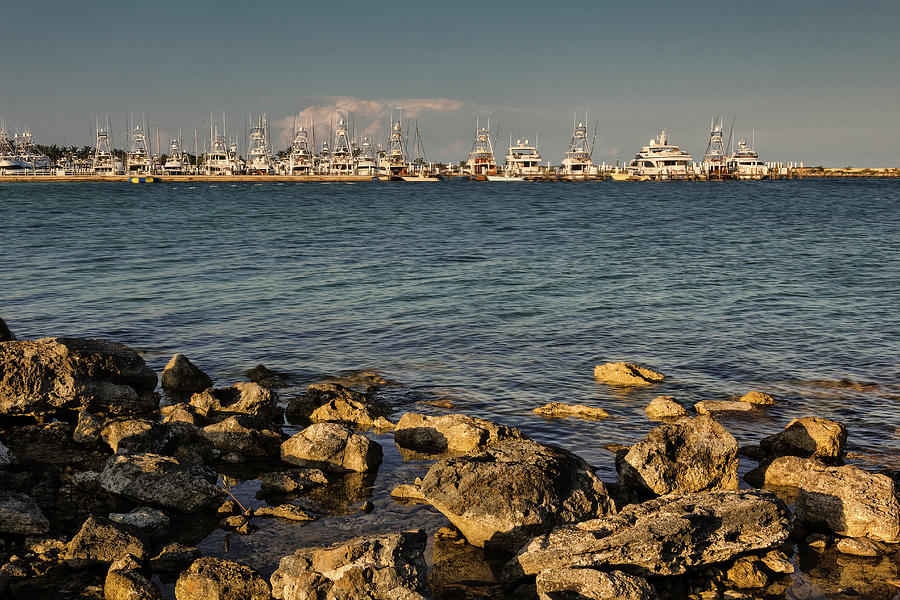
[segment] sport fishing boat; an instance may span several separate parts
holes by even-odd
[[[130,147],[126,155],[126,174],[133,175],[147,174],[151,172],[151,155],[144,131],[141,125],[137,125],[132,132]]]
[[[479,129],[476,122],[476,128],[474,136],[473,143],[468,160],[465,166],[465,173],[471,176],[473,180],[486,181],[489,175],[498,175],[496,162],[488,122],[488,127],[482,127]]]
[[[406,154],[401,125],[401,121],[396,121],[392,127],[387,151],[382,158],[379,167],[379,179],[393,181],[402,181],[404,177],[408,175]]]
[[[364,136],[359,148],[359,152],[356,158],[356,170],[358,175],[373,177],[377,176],[378,167],[376,157],[376,150],[368,136]]]
[[[301,176],[311,175],[314,167],[314,156],[308,134],[304,127],[301,126],[296,132],[291,145],[288,164],[288,172],[290,175]]]
[[[235,170],[230,151],[224,135],[220,135],[217,126],[211,136],[209,148],[204,156],[203,167],[206,175],[234,175]]]
[[[176,138],[171,141],[168,155],[163,166],[163,171],[169,175],[182,175],[187,173],[190,167],[190,163],[187,154],[183,151],[180,139]]]
[[[91,168],[95,175],[111,176],[120,173],[119,165],[122,163],[117,163],[113,152],[111,146],[108,132],[109,126],[107,118],[107,129],[103,129],[99,127],[99,119],[96,127],[97,135],[97,139],[92,157]]]
[[[741,139],[738,143],[738,149],[730,158],[728,162],[728,171],[733,177],[743,180],[760,180],[769,176],[769,167],[759,160],[759,156],[752,146],[748,146],[745,140]]]
[[[33,139],[32,134],[26,130],[21,135],[17,133],[11,141],[5,131],[0,132],[0,168],[4,170],[36,170],[47,169],[51,168],[51,161],[49,157],[39,150]]]
[[[717,124],[714,119],[710,127],[710,132],[708,144],[701,167],[704,175],[709,179],[724,179],[728,177],[728,159],[723,142],[723,129],[721,119]]]
[[[5,171],[16,171],[26,168],[16,155],[16,150],[14,141],[8,137],[8,132],[4,129],[0,129],[0,170]]]
[[[651,139],[647,146],[642,147],[626,169],[626,174],[640,179],[661,180],[685,180],[692,177],[691,167],[692,157],[678,146],[669,144],[665,130],[663,130],[657,139]]]
[[[592,145],[588,142],[586,133],[587,129],[583,122],[578,122],[574,127],[573,135],[567,150],[566,155],[561,164],[562,170],[562,174],[568,179],[585,179],[593,174],[594,168],[592,161]]]
[[[269,140],[266,115],[264,114],[259,117],[256,127],[250,127],[250,132],[246,165],[246,169],[249,174],[271,174],[273,170],[272,158],[269,149]]]
[[[353,147],[347,125],[342,117],[338,123],[335,135],[334,143],[331,153],[331,159],[329,167],[329,174],[338,176],[355,175],[355,163]]]

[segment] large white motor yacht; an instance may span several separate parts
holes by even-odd
[[[665,130],[663,130],[657,139],[651,139],[647,146],[643,146],[626,169],[627,174],[642,179],[661,180],[680,180],[689,179],[692,175],[691,167],[692,157],[678,146],[669,144]]]
[[[515,144],[510,144],[508,150],[505,161],[505,173],[506,177],[521,179],[528,176],[536,176],[540,175],[541,171],[540,167],[542,158],[536,146],[530,144],[529,140],[524,140],[517,139]]]
[[[748,146],[745,140],[741,139],[738,143],[738,149],[730,158],[728,164],[728,170],[732,177],[739,179],[762,179],[769,176],[769,168],[764,163],[760,161],[757,152],[750,146]]]

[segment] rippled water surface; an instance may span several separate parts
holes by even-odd
[[[371,368],[398,384],[384,393],[398,410],[441,411],[415,402],[448,397],[463,412],[518,426],[534,438],[563,445],[599,467],[602,478],[614,480],[613,455],[602,448],[606,442],[631,443],[652,428],[642,409],[656,395],[669,394],[686,404],[759,390],[773,393],[781,403],[757,414],[722,418],[741,444],[781,429],[792,417],[810,415],[835,418],[848,425],[851,461],[869,468],[900,467],[900,184],[895,181],[806,181],[720,184],[484,184],[447,182],[430,185],[349,184],[0,184],[0,314],[20,338],[63,335],[111,338],[136,347],[159,372],[173,353],[182,351],[223,385],[245,378],[241,372],[259,362],[293,375],[287,395],[324,376]],[[618,359],[646,364],[668,375],[665,383],[629,392],[593,382],[593,365]],[[612,415],[606,421],[545,420],[530,411],[550,400],[603,406]],[[382,474],[391,479],[405,468],[389,458]]]

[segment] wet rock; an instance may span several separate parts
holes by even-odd
[[[503,555],[472,546],[466,543],[464,538],[454,527],[442,527],[433,537],[432,560],[433,564],[429,578],[434,598],[450,600],[462,599],[469,600],[491,600],[501,596],[499,591],[501,584],[496,575],[501,572],[504,562]]]
[[[252,381],[265,387],[273,388],[282,387],[285,383],[287,379],[287,375],[271,370],[261,363],[255,367],[245,371],[246,376]]]
[[[564,526],[531,541],[507,565],[506,579],[514,580],[524,575],[534,575],[546,569],[600,567],[607,569],[622,569],[637,575],[679,575],[709,565],[725,562],[741,555],[777,547],[787,539],[792,525],[790,513],[782,502],[769,492],[754,490],[739,490],[666,496],[627,506],[618,514]]]
[[[536,581],[539,600],[587,599],[595,600],[651,600],[658,597],[646,579],[619,571],[605,572],[587,568],[564,568],[562,569],[550,569],[540,572]]]
[[[16,341],[15,335],[11,332],[4,320],[0,317],[0,342],[12,341]]]
[[[211,388],[193,395],[190,400],[190,404],[203,416],[212,417],[217,413],[239,413],[268,418],[275,408],[278,400],[277,394],[273,391],[251,382],[239,382],[228,388]]]
[[[776,403],[775,398],[769,394],[757,391],[751,391],[740,398],[740,401],[752,404],[761,405],[772,405]]]
[[[148,453],[129,455],[115,455],[110,458],[100,476],[99,481],[102,488],[110,493],[128,498],[137,502],[144,502],[185,512],[195,512],[214,505],[221,500],[221,492],[215,485],[217,478],[215,473],[200,465],[183,465],[175,458]]]
[[[168,391],[184,394],[192,394],[201,392],[206,389],[212,387],[213,383],[210,377],[195,365],[183,354],[178,353],[174,355],[165,368],[160,377],[161,385]]]
[[[840,538],[836,544],[836,548],[840,553],[854,556],[869,557],[874,557],[879,556],[885,553],[883,548],[877,543],[864,538]]]
[[[272,596],[279,600],[321,599],[326,600],[364,600],[372,598],[394,598],[406,600],[425,600],[431,597],[424,554],[427,538],[425,533],[420,530],[384,535],[356,538],[347,542],[327,547],[305,548],[281,559],[278,569],[271,576]]]
[[[795,570],[794,566],[789,557],[783,552],[779,550],[772,550],[761,557],[762,564],[770,571],[777,574],[792,574]]]
[[[535,413],[542,416],[553,418],[576,417],[593,420],[602,420],[609,417],[609,413],[602,408],[579,405],[568,404],[557,402],[551,402],[541,407],[534,409]]]
[[[291,423],[322,422],[331,422],[342,423],[360,430],[391,430],[394,426],[387,418],[391,413],[386,406],[369,395],[361,393],[336,383],[321,383],[308,386],[305,395],[290,400],[285,414]]]
[[[199,425],[200,421],[194,409],[190,404],[182,403],[162,408],[161,413],[164,417],[162,423],[184,423],[195,426]]]
[[[104,600],[163,600],[163,596],[160,591],[144,574],[136,557],[126,555],[113,562],[107,574],[104,584]]]
[[[101,434],[104,424],[104,420],[90,412],[82,409],[79,413],[76,427],[72,437],[74,442],[85,445],[95,445],[101,438]]]
[[[666,396],[662,395],[654,398],[645,409],[648,418],[652,420],[671,419],[675,419],[688,416],[688,411],[671,396]]]
[[[260,507],[254,510],[254,516],[263,517],[272,517],[290,521],[305,522],[316,520],[317,517],[296,504],[282,504],[277,506],[270,506]]]
[[[159,398],[154,392],[157,382],[157,376],[136,352],[124,345],[102,340],[67,338],[45,338],[32,341],[5,342],[0,347],[0,415],[49,417],[61,410],[72,411],[87,409],[95,413],[128,415],[152,412],[158,408]]]
[[[15,462],[15,458],[11,451],[0,441],[0,467],[8,466]]]
[[[801,477],[796,505],[797,518],[808,523],[825,525],[832,531],[845,537],[867,537],[873,540],[900,544],[900,501],[898,497],[898,489],[894,481],[885,475],[872,474],[850,465],[841,467],[828,467],[822,470],[808,471]]]
[[[258,572],[249,567],[235,562],[217,558],[204,557],[195,561],[188,570],[181,574],[176,582],[175,591],[176,600],[270,600],[271,594],[269,585]]]
[[[0,489],[0,533],[24,535],[34,535],[46,533],[49,529],[49,522],[34,499],[26,494]]]
[[[823,550],[827,547],[828,541],[828,537],[820,533],[814,533],[807,535],[804,539],[804,541],[808,547],[818,550]]]
[[[446,451],[464,453],[482,450],[499,442],[510,439],[523,439],[524,435],[518,429],[498,424],[482,419],[460,414],[437,416],[428,416],[411,412],[403,415],[394,430],[394,440],[400,446],[424,452],[440,453]]]
[[[755,469],[748,472],[744,477],[745,481],[754,486],[771,488],[784,487],[798,487],[804,474],[810,471],[822,471],[828,466],[818,460],[793,456],[783,456],[775,459],[769,463],[763,463]]]
[[[104,440],[108,443],[115,453],[150,453],[168,455],[173,455],[190,450],[198,450],[197,429],[190,424],[177,422],[145,422],[137,420],[128,420],[124,421],[112,420],[105,425],[101,434]]]
[[[666,376],[651,369],[624,362],[618,362],[595,366],[594,373],[594,378],[600,382],[614,385],[633,386],[644,385],[662,382]]]
[[[761,568],[762,562],[755,557],[746,556],[737,559],[727,571],[726,576],[729,582],[735,587],[742,589],[761,588],[766,586],[769,582],[769,578],[765,571]]]
[[[128,527],[137,532],[144,539],[161,540],[166,536],[171,522],[168,516],[160,510],[149,507],[139,507],[127,513],[109,513],[108,518],[113,522]]]
[[[311,468],[264,473],[261,478],[261,494],[294,493],[300,493],[329,482],[322,470]]]
[[[696,403],[693,407],[695,412],[700,415],[708,415],[723,412],[749,412],[756,409],[757,405],[741,401],[713,400],[704,400]]]
[[[171,543],[162,548],[158,554],[150,560],[149,564],[151,571],[169,573],[176,572],[180,572],[188,568],[190,564],[202,556],[199,549],[195,547],[183,545],[179,543]]]
[[[377,469],[381,463],[383,452],[379,444],[363,435],[355,433],[346,427],[336,423],[315,423],[281,444],[281,457],[283,461],[301,467],[316,468],[326,472],[368,471]]]
[[[620,486],[633,489],[640,494],[661,495],[676,493],[689,493],[712,490],[737,488],[737,441],[718,422],[707,416],[699,416],[692,419],[684,419],[676,423],[662,425],[651,430],[643,440],[633,445],[617,464]]]
[[[199,435],[211,443],[213,447],[225,453],[238,453],[247,457],[277,457],[283,438],[281,433],[272,429],[268,421],[257,417],[251,417],[247,415],[233,415],[222,421],[205,427],[199,430]]]
[[[148,420],[130,419],[125,420],[114,420],[109,422],[104,425],[101,431],[101,439],[111,448],[114,453],[118,451],[119,442],[123,439],[141,435],[149,431],[152,427],[153,423]]]
[[[605,486],[582,459],[567,451],[528,440],[511,440],[492,446],[482,453],[443,460],[432,466],[424,478],[415,484],[411,494],[433,506],[450,519],[472,545],[514,551],[534,536],[549,531],[555,526],[605,515],[615,510]]]
[[[80,530],[68,544],[66,550],[65,558],[69,560],[111,563],[122,556],[130,554],[142,561],[146,559],[147,553],[143,542],[125,526],[101,517],[90,517],[85,521]]]
[[[811,417],[806,417],[792,420],[783,431],[760,440],[760,447],[769,456],[773,457],[789,455],[811,458],[834,459],[839,458],[843,452],[847,437],[847,430],[842,424],[826,419]]]

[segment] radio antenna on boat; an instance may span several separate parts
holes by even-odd
[[[595,123],[595,128],[590,146],[589,150],[589,154],[592,159],[592,157],[595,143],[598,131],[599,123],[599,118]]]

